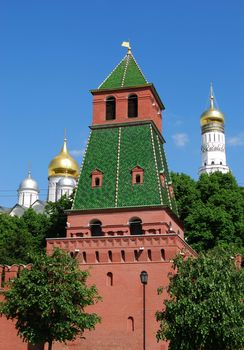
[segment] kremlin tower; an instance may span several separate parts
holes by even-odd
[[[67,196],[71,195],[73,191],[76,186],[79,173],[79,167],[77,162],[73,159],[68,151],[67,146],[67,140],[65,136],[63,146],[60,152],[50,163],[48,169],[48,196],[47,200],[54,202],[58,201],[61,197],[66,194]]]
[[[210,94],[210,105],[209,109],[204,112],[201,116],[200,122],[201,126],[202,136],[202,144],[201,148],[202,156],[202,165],[199,170],[199,176],[203,173],[207,173],[209,174],[218,171],[225,173],[229,172],[229,169],[226,163],[225,139],[224,126],[224,117],[223,113],[216,108],[214,104],[214,98],[212,85],[211,83]]]
[[[87,143],[72,209],[68,213],[66,238],[47,239],[47,252],[50,253],[56,247],[63,249],[79,261],[81,269],[90,271],[89,283],[96,285],[103,300],[89,309],[102,317],[102,321],[95,331],[84,333],[84,338],[68,344],[76,349],[97,350],[140,350],[144,349],[167,350],[169,345],[165,342],[158,344],[156,340],[157,323],[155,317],[155,312],[162,309],[164,300],[167,296],[166,291],[159,297],[156,290],[161,286],[166,287],[169,282],[168,276],[172,269],[172,259],[179,253],[186,256],[196,255],[184,240],[183,226],[178,217],[173,188],[164,150],[165,141],[162,135],[162,113],[164,106],[153,84],[148,82],[138,65],[130,49],[129,43],[124,43],[128,48],[127,54],[101,84],[97,89],[91,91],[93,98],[93,116],[90,135]],[[60,165],[54,165],[58,156],[49,164],[50,179],[60,173]],[[61,344],[54,344],[54,350],[64,349]],[[65,173],[67,165],[63,164],[61,174]]]

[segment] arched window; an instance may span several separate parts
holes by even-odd
[[[128,317],[127,322],[127,331],[132,331],[133,333],[134,329],[134,318],[132,317]]]
[[[111,96],[106,99],[106,120],[113,120],[115,119],[116,111],[116,101],[114,97],[112,96]]]
[[[103,235],[102,230],[102,226],[101,228],[102,224],[100,220],[95,219],[91,221],[90,224],[91,236],[101,236]]]
[[[107,284],[106,282],[107,286],[113,286],[113,274],[110,272],[108,272],[107,275],[107,282],[106,280]]]
[[[113,261],[112,252],[110,249],[108,252],[108,258],[109,262],[112,262]]]
[[[133,235],[141,235],[143,234],[142,227],[142,220],[139,218],[135,217],[135,218],[130,219],[129,223],[130,227],[130,234]]]
[[[134,95],[129,95],[128,100],[128,117],[130,118],[134,118],[138,117],[138,99],[137,95],[133,94]]]
[[[95,186],[100,186],[100,178],[96,177],[95,180]]]
[[[161,260],[165,261],[165,250],[163,249],[161,249]]]

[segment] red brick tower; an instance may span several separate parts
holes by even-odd
[[[155,320],[155,312],[162,308],[165,295],[157,296],[157,287],[168,285],[168,274],[171,269],[171,260],[180,251],[189,256],[194,253],[184,240],[183,229],[178,217],[174,195],[163,146],[164,142],[162,135],[162,111],[164,107],[153,85],[148,83],[129,49],[127,54],[98,88],[91,91],[93,95],[93,120],[72,210],[68,214],[67,235],[65,239],[48,239],[48,250],[59,247],[68,251],[79,260],[81,268],[90,270],[90,282],[95,283],[103,300],[92,309],[102,317],[102,323],[96,327],[95,331],[85,333],[86,340],[76,340],[71,349],[116,350],[167,350],[167,344],[157,344],[155,335],[158,326]],[[147,272],[148,282],[141,280],[141,272]],[[54,349],[65,349],[60,344]]]

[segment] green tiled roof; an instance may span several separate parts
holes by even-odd
[[[148,84],[148,83],[144,76],[135,59],[131,53],[128,53],[115,68],[102,83],[97,89],[114,89],[124,87],[129,87]]]
[[[85,155],[73,206],[73,210],[80,210],[114,208],[138,207],[153,206],[167,206],[177,213],[175,200],[170,198],[167,185],[170,181],[170,177],[163,148],[163,142],[161,138],[151,122],[145,122],[139,125],[127,124],[106,127],[102,126],[94,128],[91,133]],[[143,184],[132,184],[132,178],[131,171],[135,166],[139,166],[144,169]],[[100,169],[103,173],[102,187],[91,188],[91,173],[96,169]],[[162,187],[159,175],[162,170],[166,176],[166,186]]]

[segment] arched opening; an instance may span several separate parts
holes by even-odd
[[[137,95],[133,94],[131,95],[129,95],[128,100],[128,117],[130,118],[134,118],[138,117],[138,99]]]
[[[116,111],[116,101],[114,97],[112,96],[111,96],[106,99],[106,120],[113,120],[115,119]]]
[[[130,219],[129,223],[130,227],[130,234],[133,235],[141,235],[143,234],[142,227],[142,220],[139,218],[135,217],[135,218]]]
[[[113,261],[112,252],[110,249],[108,252],[108,258],[109,262],[112,262]]]
[[[161,260],[165,261],[165,250],[163,249],[161,249]]]
[[[113,286],[113,274],[110,272],[107,273],[107,278],[106,282],[107,286]]]
[[[134,329],[134,318],[130,316],[129,318],[128,316],[127,323],[127,331],[132,331],[133,333]]]
[[[100,220],[95,219],[91,221],[90,224],[91,236],[101,236],[103,235],[102,230],[102,224]]]

